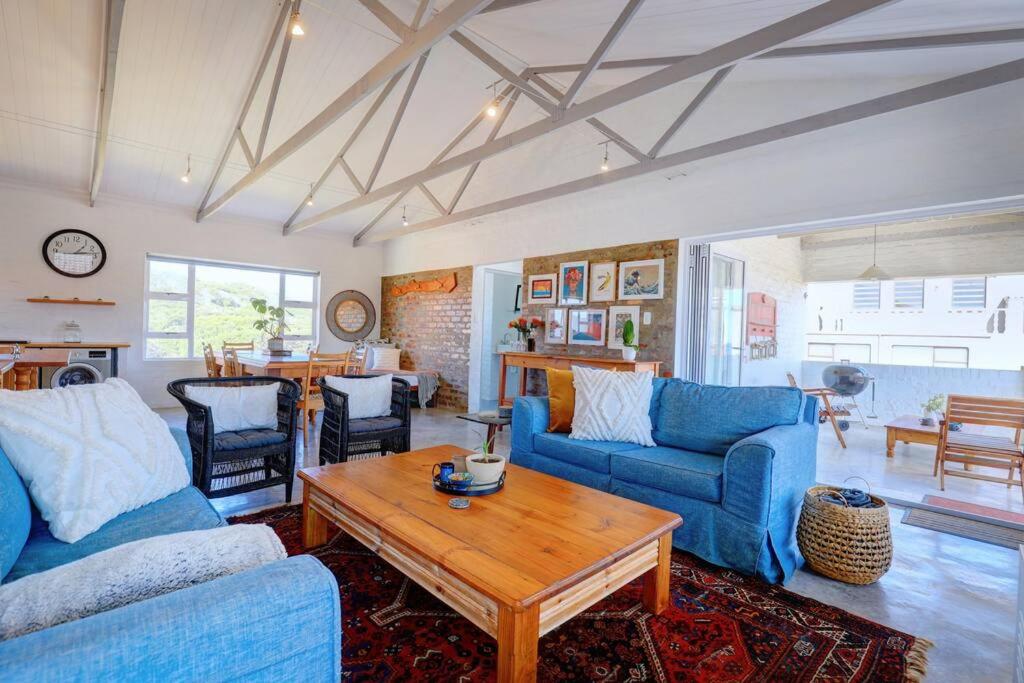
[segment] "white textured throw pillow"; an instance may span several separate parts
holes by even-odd
[[[112,378],[103,383],[32,391],[0,391],[0,444],[25,484],[54,537],[72,544],[119,515],[162,498],[190,484],[190,474],[166,422],[145,405],[133,388],[123,380]]]
[[[347,394],[348,400],[349,419],[356,419],[387,416],[391,415],[392,377],[390,373],[382,376],[359,378],[348,378],[333,376],[325,376],[325,383],[332,389]]]
[[[635,443],[645,446],[655,446],[652,436],[652,425],[649,414],[653,388],[653,372],[615,372],[575,366],[572,369],[575,388],[575,411],[569,438],[583,440],[612,441]]]
[[[49,570],[30,575],[0,586],[0,640],[5,640],[198,584],[286,558],[286,552],[276,533],[266,525],[235,525],[152,537],[124,544]]]
[[[384,348],[376,347],[373,352],[373,362],[370,369],[379,369],[396,370],[400,368],[400,358],[401,350],[394,348]]]
[[[275,429],[278,424],[277,410],[279,386],[277,382],[265,385],[236,387],[193,385],[185,386],[185,395],[190,399],[211,408],[215,433],[253,429]]]

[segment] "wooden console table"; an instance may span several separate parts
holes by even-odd
[[[501,358],[498,391],[501,405],[511,405],[513,400],[505,398],[506,388],[506,369],[510,367],[524,368],[520,375],[518,395],[525,395],[527,383],[527,370],[532,369],[542,370],[547,368],[568,369],[575,365],[598,368],[599,369],[632,372],[652,371],[656,378],[659,374],[661,361],[629,361],[613,358],[601,358],[576,356],[551,355],[532,352],[504,352],[499,354]]]

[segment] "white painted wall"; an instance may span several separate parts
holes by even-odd
[[[960,394],[1012,398],[1024,398],[1024,371],[945,368],[870,364],[857,363],[875,378],[875,410],[879,420],[869,420],[869,424],[882,424],[902,415],[917,415],[922,412],[921,404],[937,394]],[[830,363],[813,361],[803,361],[801,383],[805,387],[822,386],[822,372]],[[864,413],[868,414],[871,404],[870,386],[856,399]]]
[[[143,318],[145,257],[147,252],[273,266],[320,270],[322,307],[337,291],[354,288],[365,293],[378,308],[383,252],[378,248],[353,249],[343,237],[311,233],[284,238],[278,225],[215,219],[196,224],[187,209],[122,201],[102,195],[94,208],[89,208],[85,196],[10,184],[0,184],[0,338],[62,339],[64,321],[73,318],[82,324],[83,340],[126,341],[133,345],[120,355],[120,376],[132,383],[151,407],[177,406],[164,387],[170,379],[205,374],[202,361],[147,361],[143,359]],[[59,228],[81,228],[103,240],[108,256],[105,268],[95,276],[82,279],[65,278],[51,270],[41,258],[42,240]],[[118,302],[115,307],[62,306],[26,303],[25,298],[44,295],[58,297],[101,298]],[[342,350],[347,344],[335,339],[323,323],[323,310],[319,314],[321,348],[326,351]]]
[[[805,355],[804,332],[804,287],[801,272],[801,255],[799,239],[779,239],[772,236],[712,243],[712,251],[745,262],[744,286],[744,302],[749,292],[763,292],[777,299],[777,331],[778,355],[775,359],[752,360],[745,334],[741,362],[741,384],[746,386],[787,385],[787,371],[799,376],[800,364]]]
[[[660,239],[733,236],[776,226],[789,226],[1024,194],[1024,128],[1020,104],[1024,95],[1024,83],[1014,83],[711,159],[673,170],[428,231],[388,242],[384,258],[387,274],[504,261],[508,259]],[[884,93],[922,84],[920,80],[807,82],[794,86],[744,84],[722,122],[701,121],[700,142]],[[482,165],[477,178],[500,173],[512,188],[524,173],[516,163],[493,160]],[[599,147],[589,159],[576,159],[581,176],[599,164]],[[712,99],[734,97],[727,82]],[[683,128],[681,145],[698,133]],[[742,113],[739,124],[733,112]]]

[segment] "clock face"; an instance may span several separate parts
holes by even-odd
[[[86,277],[96,273],[105,265],[106,252],[102,243],[94,236],[84,231],[73,229],[59,230],[49,236],[43,245],[43,257],[47,264],[58,273],[70,277]]]

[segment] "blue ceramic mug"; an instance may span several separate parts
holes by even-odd
[[[452,474],[454,471],[454,463],[450,462],[442,462],[434,465],[432,471],[432,476],[443,483],[448,483]]]

